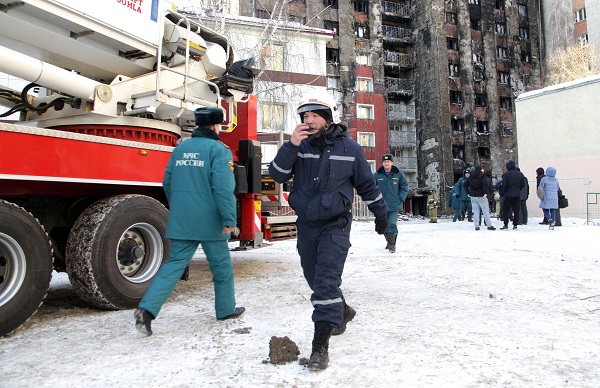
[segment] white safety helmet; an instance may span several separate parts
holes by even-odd
[[[303,96],[297,108],[297,111],[302,121],[303,113],[318,110],[322,110],[326,109],[330,111],[332,122],[336,124],[340,123],[340,115],[335,101],[332,95],[325,91],[310,91]]]

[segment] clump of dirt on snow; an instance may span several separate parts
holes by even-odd
[[[273,364],[279,365],[294,361],[296,361],[300,352],[295,342],[294,342],[286,336],[284,337],[280,337],[272,336],[269,343],[269,354],[270,362]]]

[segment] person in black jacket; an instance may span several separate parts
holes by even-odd
[[[489,205],[488,198],[490,195],[490,185],[488,181],[490,179],[483,173],[484,169],[480,166],[476,166],[471,173],[464,186],[471,200],[474,218],[475,231],[480,230],[480,215],[482,210],[485,222],[488,230],[495,230],[496,228],[492,225],[489,210]]]
[[[355,317],[356,311],[347,304],[341,289],[343,268],[349,251],[352,220],[351,210],[355,190],[375,216],[375,229],[378,234],[384,234],[388,226],[388,207],[378,186],[361,146],[349,137],[347,127],[341,124],[339,112],[335,101],[326,91],[307,94],[303,97],[297,109],[301,122],[293,130],[290,140],[282,145],[269,167],[270,176],[280,184],[293,178],[294,182],[288,201],[297,214],[297,247],[304,276],[312,291],[311,300],[313,308],[314,333],[311,356],[306,366],[311,370],[322,370],[328,367],[328,349],[331,335],[341,334],[345,331],[347,323]]]
[[[523,180],[524,176],[516,167],[515,160],[509,160],[506,164],[506,171],[502,177],[502,189],[505,196],[502,219],[503,219],[504,225],[500,230],[504,230],[508,229],[509,215],[511,209],[513,213],[513,230],[516,230],[519,223],[519,219],[521,200],[521,191],[524,187]]]
[[[520,212],[519,221],[521,225],[527,225],[528,221],[528,211],[526,203],[530,193],[530,189],[529,184],[527,179],[523,174],[523,187],[520,193]],[[517,170],[520,171],[518,167]]]

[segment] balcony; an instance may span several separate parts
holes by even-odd
[[[388,41],[390,43],[397,43],[412,44],[413,42],[412,30],[404,28],[397,27],[385,25],[382,26],[383,37],[384,41]]]
[[[416,130],[411,130],[409,131],[388,131],[390,145],[391,147],[408,148],[416,148]]]
[[[389,77],[385,77],[385,84],[386,90],[388,94],[393,93],[399,94],[405,96],[412,96],[414,93],[414,83],[412,80],[399,78]]]
[[[393,103],[389,103],[387,106],[387,114],[388,122],[392,123],[397,122],[410,122],[415,120],[415,109],[414,105],[397,104]]]
[[[384,16],[397,17],[408,19],[410,18],[410,8],[408,4],[404,3],[399,3],[388,1],[382,1],[381,6],[381,11]]]
[[[415,157],[397,157],[394,163],[401,171],[406,172],[417,172],[417,158]]]
[[[384,51],[384,65],[389,66],[397,66],[401,68],[410,69],[414,68],[414,62],[411,54],[406,54],[393,51]]]

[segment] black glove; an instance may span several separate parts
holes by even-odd
[[[385,217],[377,218],[375,220],[375,230],[379,235],[384,234],[386,230],[388,227],[388,220],[386,215]]]

